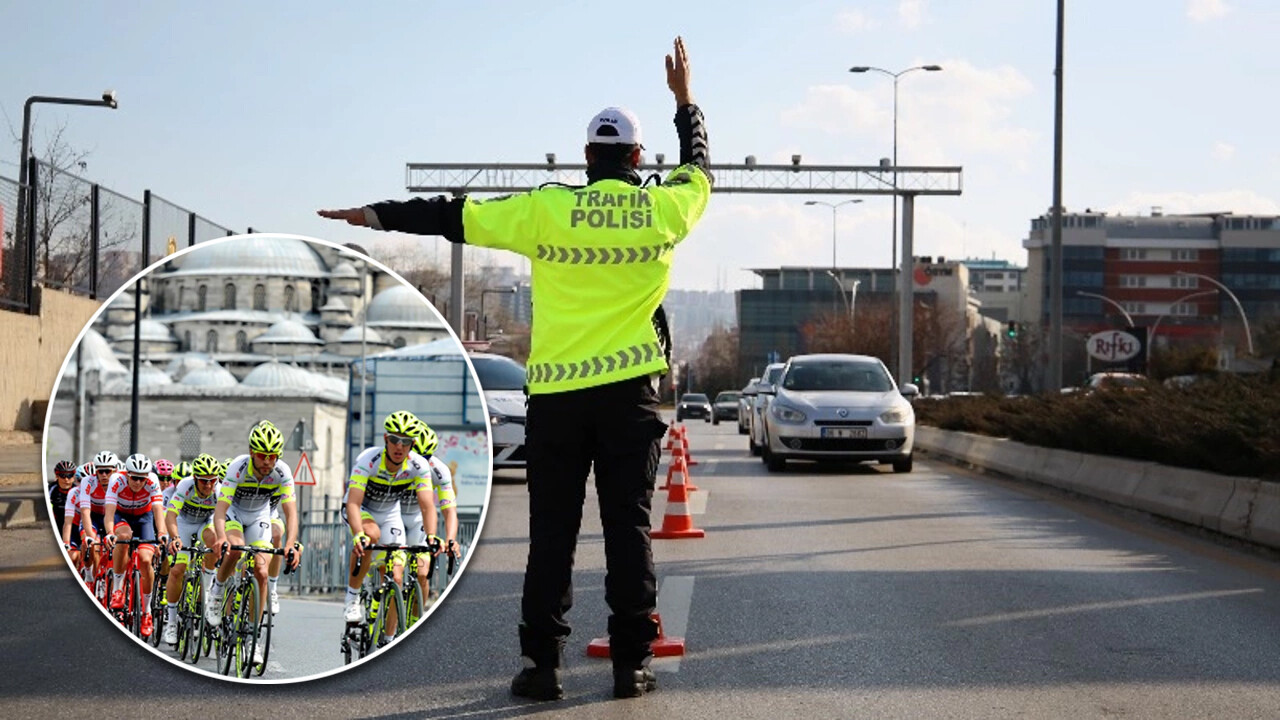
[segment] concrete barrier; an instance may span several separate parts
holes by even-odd
[[[916,428],[917,449],[1013,477],[1057,487],[1267,546],[1280,550],[1280,484],[1252,478],[1235,477],[1135,460],[1031,446],[1009,440],[922,426]]]

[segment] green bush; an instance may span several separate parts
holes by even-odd
[[[1280,378],[1264,376],[1225,376],[1202,380],[1184,388],[1169,388],[1155,382],[1134,390],[1100,390],[1096,392],[1015,397],[979,396],[918,400],[915,404],[918,423],[944,429],[1008,438],[1026,444],[1148,461],[1224,474],[1280,480]]]

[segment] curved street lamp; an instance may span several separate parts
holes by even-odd
[[[1171,304],[1170,310],[1183,302],[1199,297],[1219,294],[1219,290],[1215,289],[1213,290],[1201,291],[1189,294],[1179,298]],[[1154,342],[1160,323],[1164,317],[1171,314],[1167,312],[1157,317],[1153,324],[1148,337],[1148,347],[1154,347]]]
[[[809,206],[813,206],[818,205],[830,208],[832,212],[832,272],[837,268],[836,253],[836,240],[837,212],[838,208],[844,205],[861,203],[863,199],[851,199],[836,203],[831,203],[813,200],[805,201],[804,205]]]
[[[1077,291],[1075,295],[1098,299],[1107,302],[1116,308],[1124,317],[1127,323],[1128,327],[1133,328],[1134,324],[1133,320],[1130,314],[1126,311],[1124,307],[1117,302],[1103,295],[1099,294],[1082,291]]]
[[[1244,327],[1249,355],[1254,356],[1254,347],[1250,328],[1247,317],[1240,302],[1233,292],[1220,282],[1211,277],[1201,274],[1182,271],[1176,271],[1175,275],[1194,277],[1205,280],[1216,286],[1230,297],[1239,313],[1242,319]]]

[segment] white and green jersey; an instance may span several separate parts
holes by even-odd
[[[377,512],[398,509],[402,495],[407,494],[414,498],[419,489],[432,487],[428,460],[417,453],[410,452],[399,468],[389,467],[384,448],[372,446],[360,454],[353,465],[343,500],[345,506],[352,488],[364,490],[362,509]]]

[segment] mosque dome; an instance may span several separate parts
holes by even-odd
[[[176,261],[180,266],[174,271],[164,275],[239,275],[313,277],[326,277],[330,273],[320,254],[305,241],[294,238],[254,236],[226,241],[214,241],[201,245]]]

